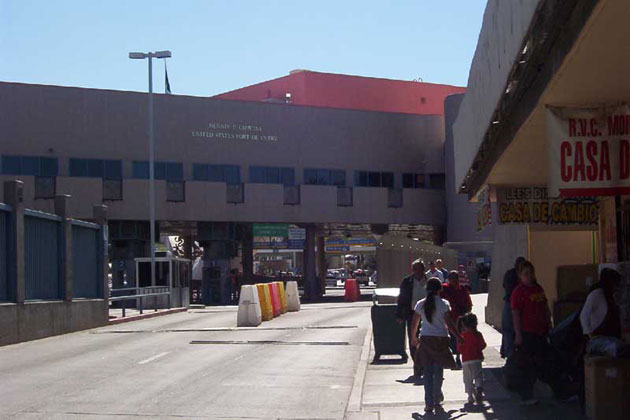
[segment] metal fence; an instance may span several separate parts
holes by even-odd
[[[99,257],[101,245],[99,241],[101,230],[99,225],[92,223],[76,220],[72,220],[72,270],[73,282],[72,286],[74,298],[101,298],[101,286],[102,278],[100,277],[102,260]]]
[[[170,286],[150,286],[146,287],[135,287],[129,288],[111,289],[109,298],[110,302],[122,301],[122,316],[126,317],[127,300],[136,300],[135,306],[139,309],[140,314],[142,314],[147,303],[145,303],[145,299],[150,298],[150,301],[153,301],[152,309],[157,312],[158,308],[158,296],[165,296],[167,304],[167,309],[171,309],[171,294],[172,290]]]
[[[9,253],[8,244],[9,226],[8,226],[10,214],[10,207],[0,203],[0,301],[9,301],[9,285],[8,278],[9,274],[8,269],[8,251]]]
[[[49,300],[61,299],[63,295],[63,290],[61,286],[61,259],[62,253],[60,248],[61,238],[61,217],[50,214],[32,210],[24,210],[24,249],[25,271],[25,299],[30,300],[34,299]]]

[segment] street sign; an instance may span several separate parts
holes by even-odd
[[[359,246],[376,246],[376,240],[372,237],[350,237],[346,238],[342,237],[327,237],[325,241],[326,246],[333,245]]]
[[[349,252],[350,248],[348,245],[326,245],[325,248],[325,252],[330,253],[345,253]]]
[[[288,249],[304,249],[305,245],[306,229],[300,228],[288,228]]]
[[[291,240],[305,240],[306,236],[306,229],[300,228],[289,228],[288,231],[288,239]]]
[[[253,237],[278,237],[287,238],[288,236],[289,224],[253,224]]]

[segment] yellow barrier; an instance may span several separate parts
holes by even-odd
[[[284,284],[283,282],[278,282],[277,281],[280,298],[281,306],[281,311],[282,313],[286,313],[288,309],[288,308]]]
[[[256,284],[259,299],[261,308],[262,321],[267,321],[273,319],[273,313],[270,294],[269,289],[265,284]]]

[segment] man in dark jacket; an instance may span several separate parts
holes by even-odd
[[[418,331],[412,331],[412,320],[416,303],[420,300],[426,297],[426,286],[427,280],[425,274],[425,267],[423,262],[419,259],[412,262],[412,274],[404,278],[401,283],[397,306],[397,322],[406,324],[410,354],[414,363],[414,375],[421,376],[421,367],[417,366],[415,360],[415,348],[411,346],[413,336],[417,335]]]

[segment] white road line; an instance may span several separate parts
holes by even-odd
[[[157,355],[151,357],[147,359],[143,360],[137,363],[141,365],[149,363],[152,361],[153,361],[168,354],[170,352],[164,352]]]

